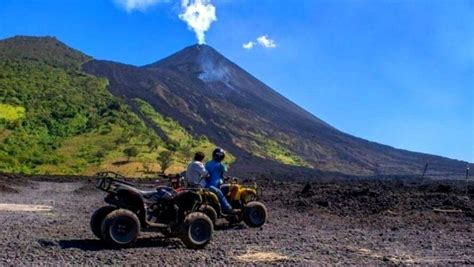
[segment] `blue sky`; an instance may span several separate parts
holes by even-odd
[[[324,0],[214,0],[217,19],[206,33],[206,42],[233,61],[288,98],[340,130],[370,140],[409,150],[430,153],[474,162],[474,18],[474,1],[450,0]],[[182,8],[179,0],[140,0],[157,3],[131,10],[113,0],[0,0],[0,39],[16,35],[53,35],[71,46],[99,59],[107,59],[138,65],[153,62],[196,42],[196,36],[178,16]],[[276,47],[264,47],[257,42],[259,35],[275,41]],[[255,42],[253,49],[245,49],[241,46],[250,41]]]

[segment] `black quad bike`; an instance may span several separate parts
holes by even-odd
[[[168,237],[178,237],[188,248],[197,249],[203,248],[210,242],[213,232],[213,224],[208,216],[199,211],[203,203],[201,196],[195,192],[188,190],[177,191],[170,187],[161,186],[151,191],[142,191],[136,188],[134,184],[124,181],[120,175],[111,172],[97,173],[98,177],[96,187],[108,193],[104,201],[109,204],[98,209],[92,215],[90,224],[93,234],[110,245],[118,247],[127,247],[133,245],[141,231],[149,231],[160,232]]]

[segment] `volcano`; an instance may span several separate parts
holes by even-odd
[[[137,98],[147,101],[160,113],[177,121],[196,136],[203,134],[238,157],[233,169],[237,172],[274,173],[290,176],[329,172],[361,176],[384,175],[410,175],[419,174],[428,161],[430,165],[430,175],[446,175],[461,174],[466,166],[464,162],[427,154],[412,152],[368,141],[342,132],[308,112],[275,91],[207,45],[193,45],[157,62],[139,67],[107,61],[93,60],[83,65],[83,69],[88,73],[108,79],[110,91],[127,102],[134,110],[138,110],[133,100]]]

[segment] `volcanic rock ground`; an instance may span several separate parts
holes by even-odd
[[[340,180],[314,182],[305,188],[305,184],[263,180],[259,181],[264,189],[263,199],[269,211],[268,223],[261,228],[251,229],[244,226],[228,226],[224,223],[217,227],[213,240],[206,249],[197,251],[186,249],[178,239],[163,239],[159,234],[143,233],[135,248],[121,249],[110,249],[97,240],[89,230],[89,219],[94,210],[103,204],[103,193],[95,189],[90,178],[0,176],[0,265],[63,264],[103,264],[212,265],[236,264],[241,265],[266,265],[371,264],[474,264],[474,184],[468,186],[467,198],[465,182],[429,181],[420,182],[406,181]]]

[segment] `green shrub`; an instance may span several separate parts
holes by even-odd
[[[130,161],[130,158],[138,156],[139,152],[137,148],[135,147],[131,147],[127,148],[123,151],[124,153],[127,157],[127,161]]]

